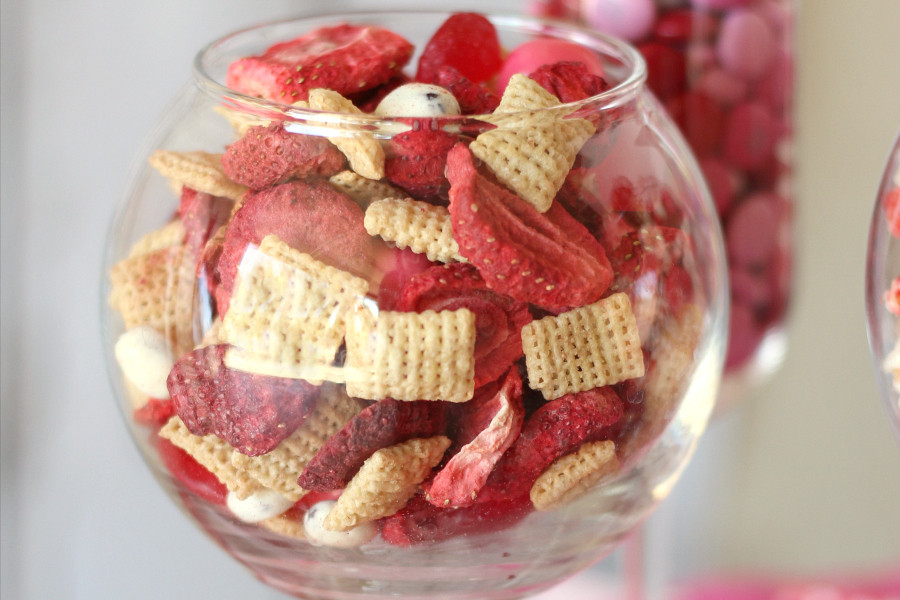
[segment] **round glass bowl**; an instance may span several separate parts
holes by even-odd
[[[876,369],[876,375],[883,400],[896,435],[900,441],[900,347],[898,343],[900,328],[900,238],[900,136],[898,136],[886,165],[873,211],[869,234],[866,261],[866,311],[869,343]]]
[[[638,52],[616,39],[534,19],[491,15],[490,22],[506,50],[538,38],[576,44],[595,61],[595,73],[561,70],[513,76],[505,91],[451,81],[460,99],[500,100],[481,114],[370,114],[388,87],[357,93],[315,90],[282,96],[309,102],[285,104],[228,89],[226,79],[245,90],[273,85],[229,65],[299,36],[345,36],[339,45],[374,36],[381,40],[351,62],[366,60],[365,86],[385,67],[395,75],[408,57],[382,56],[412,43],[407,79],[427,41],[449,14],[384,12],[303,18],[246,29],[210,44],[196,58],[193,78],[163,115],[137,162],[111,226],[104,268],[104,333],[112,384],[126,423],[158,482],[213,540],[270,586],[301,598],[523,598],[548,587],[604,557],[653,510],[675,483],[707,423],[718,391],[728,323],[726,258],[715,209],[687,145],[645,85],[645,65]],[[338,81],[347,73],[324,59],[291,71],[291,80]]]

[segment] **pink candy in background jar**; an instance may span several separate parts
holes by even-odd
[[[530,3],[529,11],[545,16],[576,21],[595,30],[617,36],[635,45],[647,61],[650,87],[672,115],[698,159],[714,199],[726,239],[731,280],[731,310],[730,339],[726,363],[728,378],[742,386],[756,382],[781,364],[785,344],[783,330],[790,289],[792,197],[791,174],[793,58],[793,4],[788,0],[548,0]]]

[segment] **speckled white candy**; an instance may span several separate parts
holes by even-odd
[[[377,529],[373,522],[364,523],[346,532],[329,531],[323,527],[323,521],[336,503],[334,500],[325,500],[312,505],[304,516],[303,524],[307,540],[314,545],[341,548],[354,548],[366,543],[373,539],[377,533]]]
[[[167,378],[174,364],[174,356],[164,336],[154,328],[147,326],[138,326],[123,333],[118,339],[114,348],[115,357],[126,378],[141,392],[153,398],[166,399],[170,398],[166,383]]]
[[[384,97],[375,109],[374,114],[385,117],[392,116],[417,117],[435,117],[460,114],[460,107],[455,97],[446,89],[435,85],[420,83],[410,83],[399,86]]]
[[[247,523],[256,523],[280,515],[293,506],[294,502],[273,490],[266,488],[255,492],[242,501],[233,492],[229,492],[226,499],[227,508],[240,520]]]

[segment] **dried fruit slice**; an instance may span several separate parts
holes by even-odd
[[[475,267],[461,263],[435,266],[411,277],[402,288],[394,310],[422,312],[429,309],[437,311],[467,308],[475,314],[476,339],[474,352],[476,388],[500,378],[523,353],[520,334],[522,327],[531,321],[532,317],[526,304],[505,295],[489,289]]]
[[[319,388],[303,380],[272,377],[243,372],[227,368],[223,362],[228,345],[219,344],[201,348],[184,355],[176,361],[167,381],[175,411],[194,435],[203,436],[213,433],[247,456],[257,456],[269,452],[299,427],[314,408]]]
[[[578,101],[601,93],[610,87],[604,78],[590,72],[584,63],[572,61],[560,61],[555,63],[542,65],[528,76],[564,103]]]
[[[483,85],[478,84],[465,77],[454,66],[444,65],[435,74],[433,83],[450,91],[459,103],[461,114],[465,115],[474,114],[486,114],[495,110],[499,104],[501,98]]]
[[[445,196],[450,185],[444,175],[447,154],[457,142],[457,136],[441,130],[438,120],[422,119],[415,119],[412,130],[394,136],[390,141],[391,153],[385,161],[384,174],[386,179],[415,197],[421,199]]]
[[[531,205],[507,190],[491,182],[476,170],[471,152],[463,145],[458,145],[448,154],[447,175],[451,183],[449,207],[454,235],[459,245],[460,253],[476,266],[489,287],[523,302],[529,302],[550,310],[560,310],[570,306],[579,306],[598,300],[612,281],[613,272],[603,248],[592,235],[556,202],[544,213],[540,213]]]
[[[209,240],[217,229],[226,223],[231,213],[234,203],[231,199],[197,191],[188,187],[183,187],[180,201],[179,212],[185,231],[185,245],[193,255],[199,256]]]
[[[445,404],[425,401],[404,402],[391,399],[384,399],[368,406],[350,420],[320,448],[304,469],[298,480],[300,487],[312,491],[328,491],[345,487],[363,464],[365,460],[377,450],[391,446],[410,439],[431,437],[444,432],[446,428]]]
[[[413,45],[397,34],[379,27],[342,24],[335,26],[319,28],[293,40],[273,45],[260,55],[239,59],[229,66],[225,85],[239,92],[279,102],[290,103],[307,98],[309,89],[320,87],[328,88],[344,95],[361,92],[378,86],[395,76],[411,57]]]
[[[184,450],[164,437],[156,436],[154,439],[157,451],[162,462],[173,476],[177,479],[191,492],[210,503],[224,506],[228,491],[226,487],[218,478]]]
[[[435,74],[442,66],[449,65],[457,69],[466,77],[475,82],[484,82],[496,75],[499,71],[503,60],[497,31],[491,22],[484,16],[476,13],[466,12],[451,15],[437,30],[425,46],[419,61],[415,79],[420,82],[435,83]]]

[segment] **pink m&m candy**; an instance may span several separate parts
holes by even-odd
[[[746,102],[734,108],[726,120],[723,151],[726,159],[739,168],[751,170],[762,168],[768,163],[774,152],[780,128],[779,123],[766,106],[758,102]]]
[[[777,247],[781,217],[781,211],[777,198],[770,194],[760,193],[744,201],[734,209],[727,221],[725,229],[727,251],[730,263],[750,267],[758,267],[766,264],[774,254]]]
[[[748,4],[751,0],[691,0],[692,5],[697,8],[707,10],[721,10],[734,8],[744,6]]]
[[[542,65],[563,61],[571,61],[584,63],[588,70],[595,75],[603,76],[604,70],[602,63],[594,52],[583,46],[558,39],[546,39],[540,38],[523,43],[515,48],[506,58],[499,72],[497,83],[498,90],[502,91],[506,86],[511,76],[517,73],[528,74],[532,72]]]
[[[754,12],[747,10],[736,10],[724,16],[716,49],[719,60],[725,68],[735,74],[750,80],[755,80],[764,74],[775,54],[776,48],[775,37],[767,21]]]
[[[585,20],[593,29],[634,42],[641,39],[649,33],[656,19],[656,7],[653,0],[582,0],[580,9]]]

